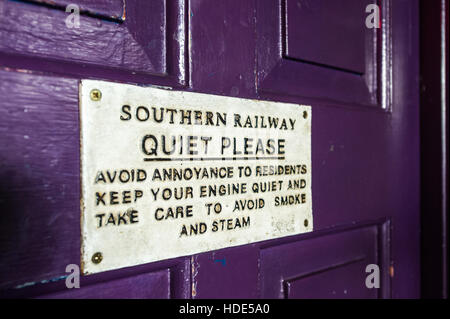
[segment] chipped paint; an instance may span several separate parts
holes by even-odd
[[[198,269],[200,266],[200,264],[198,262],[196,265],[196,256],[191,256],[190,262],[191,264],[191,295],[193,299],[197,294],[196,286],[197,287],[196,277],[198,273]]]
[[[67,278],[69,276],[67,275],[64,275],[60,276],[48,279],[44,279],[39,281],[32,282],[28,282],[21,284],[15,286],[14,289],[21,289],[25,288],[39,284],[46,284],[56,282]]]
[[[125,21],[126,17],[126,0],[123,0],[123,8],[122,21]]]
[[[10,72],[15,72],[27,74],[32,74],[37,73],[31,70],[25,69],[21,69],[5,67],[0,67],[0,70],[2,70]]]

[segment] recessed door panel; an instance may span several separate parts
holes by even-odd
[[[366,287],[365,281],[367,276],[366,267],[372,264],[381,265],[382,261],[380,257],[387,252],[388,247],[378,247],[379,237],[387,234],[380,233],[377,226],[370,226],[359,229],[349,230],[299,241],[279,246],[262,249],[261,254],[262,296],[267,298],[375,298],[379,296],[379,290]]]
[[[291,0],[285,0],[285,28],[286,56],[290,58],[320,64],[324,67],[338,68],[350,72],[365,74],[366,57],[365,53],[366,47],[365,35],[371,36],[364,24],[366,5],[374,1],[348,0],[337,1],[317,0],[313,1]]]
[[[259,53],[258,58],[258,89],[261,94],[286,94],[314,100],[326,100],[335,103],[374,107],[387,109],[391,103],[388,87],[391,80],[388,70],[391,61],[390,40],[390,1],[379,2],[380,17],[383,21],[384,29],[368,28],[365,23],[367,15],[365,7],[376,2],[372,0],[318,1],[283,0],[268,2],[257,0],[257,45]]]
[[[162,0],[137,2],[130,2],[126,8],[117,8],[117,1],[112,2],[110,7],[103,2],[83,1],[74,4],[80,5],[80,14],[77,19],[71,17],[74,13],[65,11],[66,0],[54,3],[49,1],[21,2],[2,0],[0,4],[0,11],[3,17],[0,21],[0,53],[7,54],[9,58],[14,55],[44,59],[40,67],[46,69],[51,62],[61,61],[67,66],[63,68],[56,68],[56,72],[87,72],[95,76],[102,74],[126,72],[133,75],[136,80],[136,75],[157,75],[161,77],[173,76],[177,82],[182,82],[184,77],[179,64],[181,44],[178,37],[183,35],[183,2],[174,1],[166,5],[166,1]],[[29,63],[32,68],[40,68],[37,64]],[[80,70],[72,70],[71,65],[77,66]],[[140,27],[144,22],[146,27]],[[174,65],[173,58],[177,59]],[[166,18],[170,14],[170,19]]]

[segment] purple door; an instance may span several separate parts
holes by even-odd
[[[418,4],[416,0],[231,0],[223,1],[201,0],[86,0],[20,1],[0,0],[0,288],[2,296],[85,298],[401,298],[419,297],[419,112],[418,105]],[[80,79],[94,79],[147,86],[151,85],[211,94],[312,105],[312,197],[314,232],[147,264],[81,277],[81,289],[66,289],[65,282],[67,264],[80,264],[80,157],[78,107]],[[377,265],[380,270],[380,288],[367,288],[367,265]],[[365,11],[373,2],[379,6],[380,24],[374,28],[366,26],[366,18],[375,11]],[[67,4],[75,4],[80,12],[79,25],[73,11],[66,12]]]

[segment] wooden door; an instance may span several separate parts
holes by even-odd
[[[419,297],[419,138],[418,95],[418,3],[414,0],[341,0],[229,0],[225,1],[205,0],[88,0],[20,1],[0,0],[0,217],[0,288],[3,296],[114,298],[359,298]],[[94,79],[245,98],[312,105],[312,196],[314,232],[188,256],[82,277],[80,289],[66,289],[65,282],[67,264],[80,264],[80,153],[78,109],[80,79]],[[380,289],[366,288],[366,265],[379,265],[381,275]],[[374,3],[380,7],[381,28],[367,28],[367,6]],[[68,28],[66,21],[71,12],[66,12],[67,4],[76,4],[80,11],[79,27]]]

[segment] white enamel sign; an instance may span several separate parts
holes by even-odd
[[[311,183],[311,106],[242,99],[187,92],[182,92],[89,80],[82,80],[80,88],[82,211],[82,269],[85,274],[94,273],[166,259],[312,231],[313,227]]]

